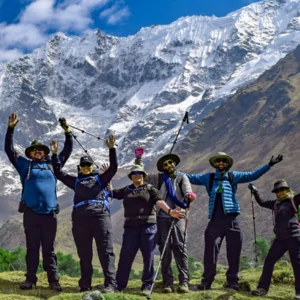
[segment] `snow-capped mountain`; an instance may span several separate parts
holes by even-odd
[[[62,141],[63,135],[56,119],[63,116],[73,125],[100,136],[107,136],[110,131],[116,135],[119,146],[119,162],[124,165],[129,163],[132,159],[133,144],[139,141],[147,147],[147,157],[151,158],[169,150],[185,111],[189,109],[191,122],[196,122],[200,120],[240,87],[247,85],[272,66],[281,58],[296,47],[300,40],[300,0],[266,0],[245,7],[222,18],[199,16],[183,17],[169,25],[143,28],[135,35],[124,38],[119,38],[107,35],[99,31],[91,32],[83,37],[68,37],[61,33],[57,34],[43,47],[28,55],[4,65],[0,65],[0,120],[1,124],[0,139],[4,139],[7,117],[12,112],[16,112],[21,120],[15,135],[15,142],[21,148],[27,146],[31,140],[39,138],[48,144],[53,136]],[[5,153],[0,152],[1,175],[4,183],[3,194],[19,193],[19,179],[8,164]],[[99,163],[107,159],[107,151],[104,144],[84,134],[74,131],[79,139]],[[66,166],[74,165],[83,151],[75,144],[75,152]],[[191,128],[192,124],[184,127],[183,135]]]

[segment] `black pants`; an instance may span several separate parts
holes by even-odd
[[[38,214],[31,210],[32,209],[27,208],[23,216],[23,223],[26,239],[26,265],[27,267],[26,280],[36,284],[37,280],[36,273],[38,268],[39,262],[39,256],[40,246],[42,246],[43,268],[47,273],[48,281],[51,282],[59,280],[59,276],[57,270],[57,260],[56,256],[54,252],[54,242],[56,234],[57,226],[57,219],[55,214]]]
[[[155,243],[155,235],[157,231],[157,227],[156,224],[147,224],[139,226],[125,228],[124,231],[122,245],[118,267],[117,275],[116,279],[117,279],[118,290],[124,290],[127,286],[133,262],[138,250],[140,250],[142,254],[143,258],[143,266],[142,285],[141,289],[148,287],[151,287],[154,277],[154,253],[156,244]]]
[[[231,214],[225,215],[219,219],[214,219],[209,222],[207,227],[205,231],[205,241],[204,264],[204,270],[202,282],[205,286],[211,285],[214,280],[216,273],[216,269],[218,256],[223,239],[226,238],[226,242],[227,258],[229,267],[226,273],[227,281],[230,285],[231,284],[237,283],[239,279],[238,275],[239,269],[240,256],[242,247],[242,235],[240,227],[239,216]]]
[[[188,256],[186,244],[187,243],[183,244],[184,238],[184,231],[185,223],[185,220],[176,221],[165,250],[164,256],[162,260],[162,265],[163,285],[172,285],[174,282],[174,278],[172,268],[171,266],[172,262],[172,255],[173,253],[179,274],[179,283],[184,284],[189,282],[188,265]],[[158,229],[157,238],[157,243],[159,246],[160,253],[162,253],[170,227],[172,222],[172,218],[164,218],[158,217],[157,220]]]
[[[295,280],[295,288],[296,294],[300,294],[300,237],[294,237],[283,240],[275,239],[272,244],[268,254],[265,260],[263,270],[258,286],[258,288],[265,288],[268,292],[271,281],[271,279],[275,263],[281,258],[286,251],[289,251],[290,258],[294,272]]]
[[[115,286],[115,256],[113,251],[112,228],[110,216],[109,212],[103,209],[97,211],[96,205],[94,211],[88,210],[84,207],[75,208],[72,215],[73,217],[73,224],[72,231],[77,250],[78,255],[80,259],[81,275],[79,282],[80,288],[90,288],[92,279],[93,269],[92,263],[93,253],[92,243],[94,238],[96,243],[99,260],[102,267],[105,279],[104,286]]]

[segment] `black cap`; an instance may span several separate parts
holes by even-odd
[[[80,165],[83,163],[88,163],[93,164],[93,160],[88,156],[84,156],[80,158]]]

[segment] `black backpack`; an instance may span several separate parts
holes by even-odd
[[[233,174],[232,172],[228,172],[228,179],[224,178],[220,178],[215,180],[219,181],[229,181],[230,184],[232,188],[233,193],[234,192],[233,179]],[[210,172],[209,187],[209,193],[210,195],[215,179],[215,173],[213,171],[211,174]]]

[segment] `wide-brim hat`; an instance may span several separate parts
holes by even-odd
[[[176,167],[180,162],[180,159],[178,155],[174,154],[167,154],[163,156],[157,161],[157,168],[159,172],[164,172],[164,170],[163,165],[165,161],[170,160],[174,161]]]
[[[282,180],[278,181],[274,183],[274,187],[272,191],[272,193],[275,193],[277,189],[278,190],[280,188],[285,188],[290,189],[290,188],[285,180]]]
[[[217,152],[217,154],[213,156],[209,159],[210,165],[215,168],[215,167],[214,163],[216,159],[223,158],[227,159],[228,161],[228,168],[231,168],[233,164],[233,160],[231,156],[228,155],[224,152]]]
[[[128,176],[131,181],[131,176],[133,172],[141,172],[143,173],[143,177],[146,178],[147,174],[142,166],[136,165],[135,165],[131,167],[130,172],[128,175]]]
[[[30,156],[30,152],[34,149],[32,148],[39,147],[43,148],[44,151],[46,156],[50,153],[50,151],[49,147],[43,144],[42,142],[38,140],[35,140],[31,142],[30,146],[25,149],[25,154],[28,158],[32,158]]]

